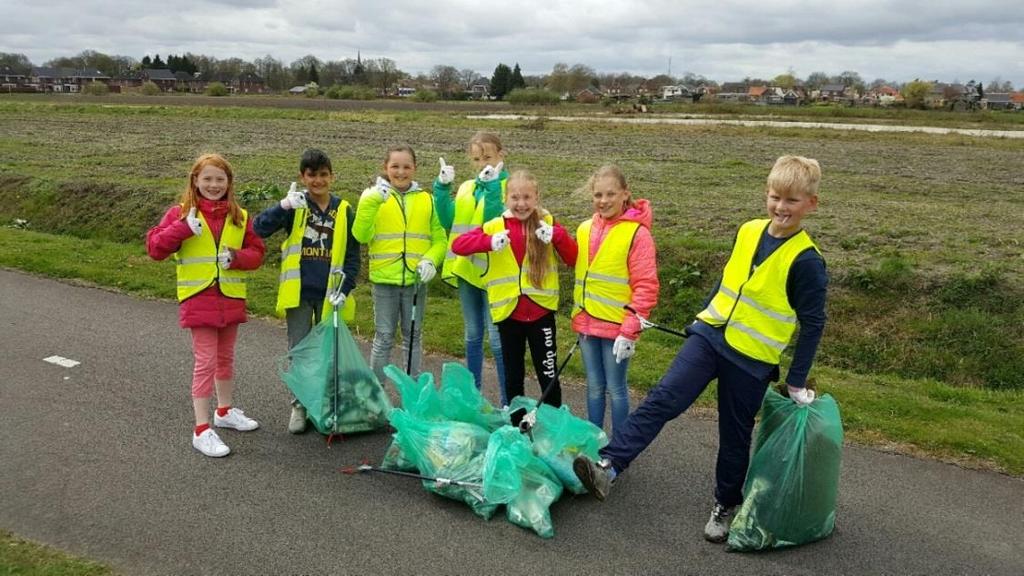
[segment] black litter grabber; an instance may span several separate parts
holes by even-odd
[[[418,301],[418,294],[421,283],[417,274],[417,278],[414,284],[414,290],[412,304],[409,335],[407,344],[408,348],[406,373],[411,377],[413,377],[411,370],[413,354],[414,339]]]
[[[370,465],[364,461],[364,463],[358,466],[348,466],[338,469],[341,473],[349,475],[371,472],[387,474],[426,481],[434,483],[436,488],[443,488],[447,486],[452,486],[461,488],[481,502],[485,500],[481,492],[483,487],[482,483],[464,481],[440,477],[432,477],[416,473],[386,469]]]
[[[680,337],[685,339],[689,336],[686,333],[666,327],[660,325],[650,321],[641,316],[636,310],[627,304],[623,306],[624,309],[636,316],[641,326],[641,330],[654,329]]]
[[[522,433],[526,434],[530,432],[533,426],[536,422],[537,411],[541,404],[546,400],[550,393],[559,383],[560,376],[575,353],[579,346],[579,339],[577,338],[565,359],[559,367],[551,381],[538,400],[536,405],[532,410],[528,411],[524,408],[520,408],[514,411],[510,415],[510,420],[513,426],[518,427]]]
[[[337,433],[339,417],[338,406],[340,392],[339,379],[339,344],[338,340],[339,318],[339,306],[332,304],[332,308],[333,340],[332,345],[333,351],[333,386],[334,390],[333,399],[333,414],[332,431],[328,436],[326,440],[327,446],[330,447],[335,435],[342,436]],[[342,293],[342,286],[346,277],[344,271],[335,271],[331,275],[335,283],[328,297],[332,300],[336,300]]]

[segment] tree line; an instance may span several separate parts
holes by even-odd
[[[641,88],[650,93],[657,93],[662,86],[677,85],[719,87],[719,82],[688,72],[676,77],[665,74],[648,77],[627,73],[600,73],[585,64],[556,63],[548,74],[524,76],[517,62],[512,67],[500,62],[489,77],[474,70],[450,65],[436,65],[427,73],[411,74],[401,70],[393,59],[385,58],[364,59],[360,57],[337,60],[322,60],[310,54],[286,64],[269,54],[250,61],[239,58],[220,59],[212,56],[191,53],[144,56],[140,59],[128,56],[106,54],[92,50],[85,50],[75,56],[54,58],[42,66],[98,70],[111,77],[123,76],[147,68],[167,68],[174,72],[183,71],[207,79],[234,78],[247,71],[260,76],[268,88],[281,91],[312,82],[320,86],[351,85],[367,86],[387,91],[399,83],[432,87],[441,98],[452,99],[462,97],[476,85],[485,85],[491,96],[501,99],[516,88],[543,88],[559,94],[578,92],[587,88],[630,91]],[[747,77],[737,81],[749,86],[768,85],[786,88],[801,87],[813,91],[830,84],[840,84],[859,93],[885,86],[900,90],[905,84],[881,78],[866,82],[856,71],[845,71],[834,75],[818,71],[801,78],[790,70],[770,78]],[[34,64],[23,54],[0,52],[0,68],[9,67],[17,73],[28,75]],[[1011,92],[1014,88],[1012,82],[996,78],[984,85],[985,92]]]

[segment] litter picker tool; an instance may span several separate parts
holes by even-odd
[[[641,330],[645,330],[651,328],[677,336],[685,339],[688,335],[683,332],[657,324],[648,320],[643,317],[633,308],[627,304],[623,306],[624,309],[636,316],[636,317],[640,323]]]
[[[333,414],[332,431],[328,436],[326,441],[329,448],[335,435],[342,436],[337,433],[339,416],[338,411],[338,406],[340,390],[339,383],[339,344],[338,340],[339,318],[339,306],[332,303],[332,308],[333,340],[332,344],[333,350],[333,385],[334,389],[333,400]],[[335,301],[342,293],[342,286],[346,277],[345,272],[340,270],[330,274],[335,282],[330,293],[330,298]]]
[[[453,486],[465,489],[469,493],[482,502],[485,500],[482,494],[479,492],[483,487],[482,483],[463,481],[449,478],[428,476],[416,473],[382,468],[371,465],[364,461],[364,463],[358,466],[346,466],[339,469],[342,474],[353,475],[370,472],[387,474],[416,479],[424,481],[433,482],[437,488],[443,488],[447,486]]]
[[[414,286],[414,291],[412,301],[412,305],[410,323],[410,327],[407,344],[408,348],[406,373],[411,377],[413,376],[411,371],[413,355],[413,351],[418,301],[418,293],[421,285],[418,274]]]
[[[537,411],[541,404],[546,400],[550,393],[559,383],[559,379],[561,374],[575,353],[579,346],[579,339],[577,338],[566,357],[556,372],[553,378],[538,400],[536,406],[528,412],[525,408],[519,408],[510,414],[510,420],[513,425],[518,427],[522,433],[529,433],[536,422]]]

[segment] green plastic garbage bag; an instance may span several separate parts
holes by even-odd
[[[394,364],[390,364],[382,369],[388,377],[395,385],[398,390],[403,409],[411,416],[419,419],[437,421],[443,419],[441,408],[441,399],[434,384],[433,374],[429,372],[423,372],[415,380]],[[398,441],[394,439],[386,452],[380,467],[394,470],[411,471],[417,469],[416,463],[407,457]]]
[[[508,415],[497,409],[485,399],[475,385],[475,380],[471,372],[461,364],[453,362],[443,364],[440,392],[441,410],[445,417],[450,420],[475,424],[480,426],[489,431],[493,431],[509,423]]]
[[[764,398],[762,417],[754,453],[750,464],[744,489],[745,498],[731,525],[727,546],[732,550],[747,551],[787,547],[806,543],[828,537],[834,529],[836,504],[842,452],[843,432],[839,409],[833,397],[825,393],[808,406],[800,406],[770,388]]]
[[[587,420],[574,416],[567,404],[557,408],[543,403],[538,410],[536,422],[532,428],[531,434],[533,445],[533,452],[549,466],[566,489],[575,494],[584,494],[586,490],[573,471],[572,467],[573,461],[578,455],[585,455],[595,461],[600,459],[599,450],[608,444],[609,439],[603,430]],[[535,400],[527,397],[520,396],[513,399],[508,412],[521,408],[529,412],[537,405]]]
[[[499,505],[486,500],[482,492],[484,457],[488,445],[489,433],[478,426],[466,423],[445,421],[430,421],[418,419],[401,409],[393,409],[389,417],[392,425],[396,430],[394,437],[406,458],[413,462],[420,474],[434,478],[444,478],[477,485],[473,487],[456,486],[451,484],[439,485],[432,481],[423,481],[423,485],[427,490],[455,500],[462,501],[469,505],[477,515],[489,520]]]
[[[279,363],[279,376],[307,411],[307,417],[321,434],[363,432],[377,429],[388,425],[387,416],[392,407],[388,397],[363,357],[359,348],[344,323],[339,323],[337,330],[329,320],[318,324]],[[335,366],[335,344],[337,348],[338,362]],[[290,357],[290,363],[286,371],[283,367]],[[337,375],[337,395],[335,388],[335,371]]]
[[[562,495],[562,483],[546,463],[535,455],[529,439],[516,428],[509,425],[501,428],[491,434],[484,459],[483,480],[483,495],[490,502],[505,503],[507,508],[507,519],[514,524],[534,531],[543,538],[554,537],[554,529],[548,508]]]

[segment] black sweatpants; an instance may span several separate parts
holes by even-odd
[[[505,369],[506,396],[511,401],[514,397],[524,395],[525,365],[525,351],[528,344],[542,394],[552,384],[557,368],[556,326],[554,311],[533,322],[520,322],[510,318],[497,323],[501,343]],[[553,387],[544,402],[556,407],[561,406],[561,392],[559,383],[555,382]]]

